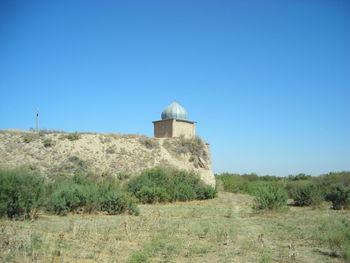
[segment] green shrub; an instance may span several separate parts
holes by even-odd
[[[117,176],[118,179],[121,180],[125,180],[130,178],[132,176],[129,174],[123,173],[119,173]]]
[[[47,209],[52,212],[59,215],[66,215],[70,212],[78,212],[91,213],[95,211],[104,211],[110,214],[118,214],[126,212],[135,215],[139,215],[140,212],[133,199],[124,193],[120,189],[118,181],[114,178],[110,177],[102,178],[100,177],[75,175],[74,177],[59,177],[47,187],[50,193],[49,197],[49,201],[47,205]]]
[[[341,172],[335,173],[333,172],[314,178],[316,182],[320,185],[324,186],[324,187],[329,189],[329,186],[336,184],[341,184],[345,186],[349,186],[350,184],[350,172],[347,172],[343,171],[345,172]]]
[[[255,174],[240,175],[238,174],[229,174],[227,173],[220,175],[217,177],[222,183],[225,191],[235,193],[240,193],[253,195],[257,192],[259,188],[268,184],[272,181],[276,181],[278,180],[274,178],[276,177],[268,176],[259,177]]]
[[[101,204],[101,210],[106,212],[111,215],[115,215],[123,213],[128,210],[128,201],[125,195],[119,194],[111,194],[103,200]]]
[[[311,177],[311,175],[307,175],[303,173],[301,173],[297,175],[290,175],[289,174],[288,179],[292,181],[309,180]]]
[[[140,210],[136,203],[133,201],[129,203],[128,212],[129,215],[133,215],[137,216],[140,215]]]
[[[139,215],[140,212],[138,208],[131,198],[124,194],[118,193],[110,193],[101,203],[101,210],[106,212],[110,215],[116,215],[121,214],[127,212],[130,214]]]
[[[142,251],[136,251],[130,256],[127,262],[130,263],[149,263],[151,262],[149,258],[149,257],[146,252]]]
[[[81,203],[79,197],[77,197],[72,188],[67,186],[68,189],[62,189],[58,190],[51,195],[47,208],[50,211],[56,214],[61,215],[66,215],[75,208],[79,207],[80,203]]]
[[[192,172],[183,171],[172,169],[156,168],[154,169],[146,170],[139,175],[130,179],[126,186],[127,191],[139,199],[141,202],[146,203],[182,201],[187,201],[196,199],[211,198],[215,197],[216,190],[210,186],[203,186],[198,175]],[[204,191],[199,189],[204,188]]]
[[[276,184],[270,184],[259,188],[256,194],[254,201],[253,209],[258,210],[274,210],[279,209],[286,205],[287,200],[288,196],[284,189]]]
[[[29,143],[33,141],[38,137],[37,134],[27,134],[23,136],[23,142],[28,143]]]
[[[174,189],[173,194],[173,198],[174,200],[183,201],[188,201],[197,199],[196,190],[194,186],[187,184],[180,184]]]
[[[332,206],[334,210],[346,209],[350,208],[350,187],[345,187],[344,185],[340,184],[335,184],[337,185],[332,185],[331,189],[327,195],[325,200],[332,202]]]
[[[97,188],[94,184],[89,185],[69,184],[63,184],[51,195],[48,206],[49,210],[59,215],[66,215],[70,212],[76,212],[80,209],[90,213],[94,211],[99,209],[99,197]]]
[[[66,137],[68,140],[73,141],[77,140],[81,138],[81,135],[77,132],[73,132],[75,133],[69,133]]]
[[[244,174],[240,176],[244,179],[244,180],[249,181],[251,182],[256,181],[264,177],[260,177],[259,179],[259,176],[257,174],[253,173],[249,174]]]
[[[239,185],[245,180],[238,174],[230,174],[226,173],[218,176],[217,177],[222,183],[225,192],[238,193],[240,192]]]
[[[302,187],[309,182],[301,180],[289,180],[289,178],[285,187],[285,189],[289,197],[289,198],[293,199],[294,196],[296,191],[301,187]]]
[[[151,203],[149,204],[155,203],[166,202],[170,200],[171,199],[169,195],[164,188],[158,187],[154,187],[152,188],[147,186],[143,186],[136,194],[136,196],[139,200],[140,202],[145,203]]]
[[[48,138],[49,139],[45,139],[43,142],[44,147],[50,147],[54,145],[54,144],[53,140]]]
[[[4,170],[0,169],[0,217],[17,218],[29,218],[32,212],[37,209],[43,204],[43,200],[45,191],[45,186],[43,180],[38,175],[34,174],[27,173],[23,171],[17,170]]]
[[[292,192],[292,197],[294,200],[295,205],[300,206],[312,206],[316,207],[321,205],[324,200],[324,197],[320,188],[314,184],[309,183],[307,184],[300,184],[299,187],[295,188],[293,194]]]
[[[198,200],[202,200],[211,199],[217,197],[218,192],[217,191],[216,189],[210,186],[203,186],[205,187],[200,187],[196,189],[197,198]]]
[[[76,212],[81,211],[91,213],[95,211],[100,210],[100,204],[103,192],[106,192],[106,189],[102,189],[103,183],[94,181],[94,179],[88,179],[77,175],[73,177],[59,177],[53,182],[48,186],[49,194],[50,192],[49,199],[47,206],[47,209],[52,212],[59,215],[65,215],[70,212]]]

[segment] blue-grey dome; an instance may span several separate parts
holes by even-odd
[[[188,120],[188,114],[187,112],[182,106],[175,102],[172,103],[164,109],[161,115],[162,120],[173,119],[184,120]]]

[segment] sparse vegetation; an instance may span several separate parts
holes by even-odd
[[[11,168],[32,165],[36,167],[38,171],[50,177],[63,173],[71,175],[89,173],[102,175],[107,173],[115,175],[122,174],[137,174],[146,169],[161,166],[177,167],[181,169],[191,170],[196,168],[202,168],[210,170],[210,161],[193,155],[189,154],[179,154],[164,147],[163,143],[166,139],[156,139],[134,134],[117,134],[72,133],[43,130],[39,132],[34,131],[32,132],[16,130],[10,130],[8,131],[0,131],[0,154],[1,164]],[[170,138],[176,146],[184,138]],[[82,161],[70,161],[69,158],[73,156]],[[203,151],[208,152],[207,145],[203,144]],[[203,172],[203,176],[212,177],[210,173]],[[25,135],[29,138],[25,140],[29,143],[24,142]],[[80,137],[79,141],[74,140]],[[74,139],[71,141],[67,138]],[[192,155],[191,162],[189,160]]]
[[[148,149],[155,149],[160,147],[159,141],[155,138],[152,138],[144,137],[143,136],[139,138],[139,142],[143,145]]]
[[[116,153],[115,148],[112,146],[111,146],[107,148],[106,151],[107,154],[112,154]]]
[[[23,142],[28,143],[32,142],[36,139],[38,138],[38,134],[32,133],[27,133],[29,134],[25,134],[23,137]]]
[[[68,140],[73,141],[78,140],[82,137],[81,136],[78,132],[73,132],[75,133],[69,133],[66,137]]]
[[[225,191],[231,192],[234,193],[242,193],[246,194],[255,195],[255,194],[260,187],[265,186],[271,182],[276,182],[277,180],[273,177],[266,176],[264,177],[259,177],[255,174],[246,174],[242,175],[236,174],[230,174],[226,173],[219,176],[218,177],[219,181],[222,182]]]
[[[170,151],[177,154],[191,154],[190,161],[193,162],[195,167],[198,168],[198,167],[205,168],[206,164],[205,164],[209,159],[209,155],[206,149],[207,149],[206,144],[202,139],[197,136],[198,137],[192,138],[186,138],[182,137],[174,139],[173,138],[169,138],[164,141],[163,146],[169,150]]]
[[[343,258],[346,262],[350,262],[350,223],[349,218],[342,216],[338,216],[340,217],[331,218],[323,220],[322,221],[314,235],[314,237],[319,243],[327,246],[331,250],[327,254],[332,257],[339,257]]]
[[[311,209],[307,207],[292,207],[284,213],[252,213],[251,207],[253,200],[252,196],[242,194],[220,193],[219,197],[211,200],[159,205],[140,205],[142,216],[135,217],[124,213],[118,216],[100,215],[70,215],[63,217],[46,214],[35,222],[0,220],[0,259],[5,262],[91,262],[224,262],[327,262],[332,263],[348,261],[349,229],[349,213],[345,211]],[[230,217],[226,214],[230,208]]]
[[[65,132],[61,130],[47,129],[40,129],[39,131],[39,135],[42,136],[49,134],[54,134],[65,133]],[[33,128],[32,131],[35,131]]]
[[[129,174],[123,173],[119,173],[117,176],[118,179],[121,180],[126,180],[128,179],[133,175]]]

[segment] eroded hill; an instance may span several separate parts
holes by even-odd
[[[191,139],[177,138],[150,138],[139,135],[128,135],[116,133],[74,133],[52,132],[43,131],[38,133],[34,132],[14,130],[1,130],[0,135],[0,166],[10,168],[25,166],[35,169],[44,174],[52,174],[63,173],[72,174],[82,172],[89,172],[100,175],[113,174],[117,176],[122,176],[126,174],[134,174],[146,169],[161,166],[170,166],[186,170],[193,170],[199,173],[203,181],[208,184],[215,185],[214,175],[211,170],[210,154],[207,143],[198,138]]]

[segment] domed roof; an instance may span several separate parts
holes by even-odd
[[[187,112],[182,106],[175,102],[172,103],[164,109],[161,115],[162,120],[174,119],[183,120],[188,120],[188,114]]]

